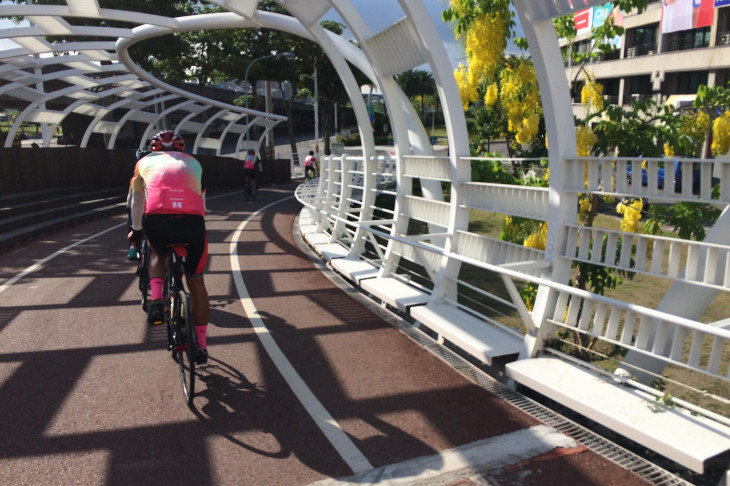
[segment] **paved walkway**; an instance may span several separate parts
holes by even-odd
[[[212,360],[199,370],[199,385],[193,408],[185,406],[174,364],[165,350],[163,330],[145,325],[131,265],[125,261],[123,217],[90,222],[0,255],[0,484],[106,484],[285,485],[341,482],[403,484],[435,484],[545,485],[558,484],[645,485],[637,476],[582,447],[470,381],[407,336],[376,311],[354,299],[321,271],[300,247],[293,229],[300,206],[292,196],[295,184],[265,188],[255,203],[244,203],[241,193],[212,195],[208,197],[210,257],[206,279],[212,306],[209,342]]]

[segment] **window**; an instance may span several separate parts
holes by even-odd
[[[659,24],[651,24],[633,29],[632,35],[626,37],[628,41],[626,57],[634,57],[653,54],[657,51],[657,43],[659,28]]]
[[[691,72],[679,73],[677,79],[677,94],[696,94],[700,85],[707,85],[708,79],[708,71],[702,72]]]
[[[672,51],[692,49],[707,47],[709,46],[710,34],[711,27],[702,27],[702,28],[687,30],[670,34],[668,47],[667,51]]]

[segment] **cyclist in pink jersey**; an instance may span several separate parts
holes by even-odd
[[[309,151],[309,153],[305,159],[305,179],[309,179],[309,175],[311,172],[311,177],[315,177],[316,171],[316,167],[317,159],[315,156],[314,151]]]
[[[203,271],[207,261],[208,246],[205,225],[205,191],[202,181],[202,167],[194,157],[183,152],[185,144],[182,138],[173,131],[167,130],[159,133],[152,138],[150,145],[151,153],[138,161],[131,183],[131,208],[132,230],[127,237],[131,241],[138,239],[142,233],[146,236],[151,252],[149,265],[150,283],[150,300],[147,319],[150,325],[160,325],[164,319],[163,288],[170,245],[185,244],[187,252],[185,263],[186,282],[191,296],[191,310],[199,345],[195,360],[199,364],[207,363],[208,356],[206,338],[210,309],[208,295],[203,276]]]
[[[244,184],[248,184],[249,179],[251,180],[252,196],[256,197],[257,189],[257,158],[253,149],[249,149],[246,156],[244,160]]]

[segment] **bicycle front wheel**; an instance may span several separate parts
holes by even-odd
[[[177,295],[174,306],[172,318],[175,335],[175,346],[173,352],[176,361],[178,362],[183,393],[188,403],[192,405],[195,385],[195,355],[197,348],[197,340],[194,328],[194,324],[190,312],[188,297],[184,291],[180,290]]]

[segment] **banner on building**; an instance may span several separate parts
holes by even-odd
[[[611,16],[613,9],[612,3],[607,3],[600,6],[593,7],[592,24],[593,27],[598,27],[602,25]]]
[[[615,26],[623,26],[624,22],[623,14],[619,7],[614,8],[612,3],[610,2],[600,6],[593,7],[592,22],[592,28],[597,28],[604,24],[607,20],[612,18]],[[605,42],[612,45],[616,48],[621,48],[621,44],[622,36],[618,35],[613,38]]]
[[[715,0],[714,2],[714,6],[716,7],[720,7],[730,5],[730,0]]]
[[[576,35],[580,35],[584,33],[590,32],[592,25],[592,17],[593,15],[592,8],[588,8],[577,12],[574,15],[574,24],[576,31]]]
[[[714,12],[714,8],[717,4],[718,0],[662,0],[662,10],[661,33],[669,33],[703,27],[711,26],[713,21]]]

